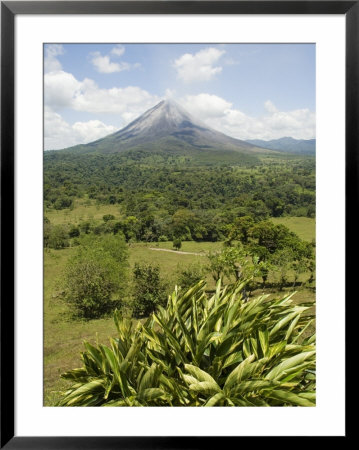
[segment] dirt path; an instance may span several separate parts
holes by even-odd
[[[170,249],[156,248],[149,247],[150,250],[159,251],[170,252],[178,254],[190,255],[203,256],[207,256],[207,254],[205,253],[201,253],[189,252],[173,250]]]

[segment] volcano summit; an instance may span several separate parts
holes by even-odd
[[[133,149],[142,150],[163,150],[172,151],[191,150],[195,152],[203,150],[226,151],[233,151],[243,153],[251,153],[259,150],[255,145],[230,137],[207,126],[197,119],[193,117],[179,105],[171,100],[165,100],[148,110],[121,130],[91,143],[76,146],[69,149],[85,153],[89,152],[112,153],[126,151]],[[262,148],[260,152],[266,152]]]

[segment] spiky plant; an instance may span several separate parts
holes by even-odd
[[[118,311],[114,316],[118,337],[110,340],[110,347],[100,344],[94,346],[85,341],[85,351],[82,355],[83,367],[66,372],[62,377],[74,383],[65,394],[59,405],[66,406],[315,406],[315,334],[307,334],[314,319],[309,313],[308,306],[292,304],[292,295],[279,299],[270,299],[265,295],[244,303],[241,293],[244,283],[224,287],[218,282],[215,294],[210,297],[205,293],[205,283],[202,281],[183,293],[176,288],[169,298],[166,308],[160,307],[157,313],[151,315],[144,324],[139,323],[135,326],[132,320],[123,318]]]

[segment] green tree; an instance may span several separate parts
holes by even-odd
[[[172,227],[173,235],[178,238],[181,238],[181,240],[192,240],[192,233],[198,221],[195,215],[192,211],[185,209],[180,209],[175,212],[172,218]]]
[[[68,247],[69,245],[69,235],[66,227],[62,225],[53,225],[46,223],[44,227],[44,243],[45,247],[51,248],[56,250]]]
[[[308,280],[308,284],[314,283],[313,282],[315,278],[316,268],[316,262],[314,258],[312,259],[307,260],[307,269],[309,270],[310,274],[310,276]]]
[[[80,231],[78,226],[72,225],[69,231],[69,237],[72,238],[79,237],[80,235]]]
[[[134,317],[146,317],[150,314],[155,311],[158,306],[165,304],[166,298],[165,286],[160,276],[160,270],[159,266],[148,264],[140,264],[136,263],[133,272],[133,313]]]
[[[216,283],[220,280],[224,278],[224,276],[229,276],[230,274],[228,263],[223,252],[210,252],[208,256],[209,261],[209,265],[206,267],[211,274],[213,278]]]
[[[298,281],[300,275],[304,273],[307,269],[308,265],[307,264],[307,260],[303,258],[299,258],[301,259],[294,260],[292,263],[292,268],[294,272],[293,281],[293,288],[295,287]]]
[[[92,228],[93,228],[93,224],[89,221],[83,221],[85,222],[80,222],[79,229],[80,227],[81,232],[85,234],[89,234]]]
[[[173,247],[177,250],[179,250],[181,248],[182,244],[182,242],[180,238],[175,238],[173,241]]]
[[[107,214],[103,216],[103,221],[106,223],[107,222],[115,219],[115,216],[111,214]]]
[[[288,280],[288,272],[292,266],[293,260],[293,256],[291,251],[288,247],[277,251],[272,255],[271,260],[272,265],[280,290],[283,290],[283,287],[287,284]]]
[[[127,280],[127,250],[120,236],[106,236],[106,238],[89,238],[83,239],[74,256],[70,258],[65,269],[63,279],[64,297],[66,302],[73,308],[75,315],[88,319],[100,317],[119,306],[119,300],[123,298],[126,292]]]
[[[179,274],[178,279],[178,284],[182,289],[187,290],[192,286],[198,283],[204,276],[204,267],[199,264],[193,263],[188,266],[182,269]]]
[[[230,245],[233,240],[240,240],[243,244],[247,244],[253,227],[255,223],[251,216],[242,216],[244,217],[237,218],[231,228],[229,232],[227,240]]]
[[[62,196],[58,198],[57,198],[54,204],[54,208],[58,210],[69,208],[73,205],[73,201],[70,197],[66,196]]]

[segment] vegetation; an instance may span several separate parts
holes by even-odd
[[[205,275],[205,267],[198,263],[192,263],[181,270],[178,278],[177,283],[183,290],[187,290],[192,286],[198,283]]]
[[[136,263],[133,272],[133,281],[134,285],[133,292],[133,316],[137,318],[140,317],[147,317],[161,305],[165,303],[166,298],[165,287],[162,280],[160,278],[160,271],[159,266],[155,266],[150,264],[140,264]]]
[[[250,165],[225,165],[213,164],[193,165],[192,161],[171,156],[158,160],[155,153],[144,153],[139,156],[133,152],[107,155],[48,152],[45,156],[44,201],[47,212],[57,211],[56,200],[66,195],[71,198],[73,208],[77,199],[95,200],[98,204],[116,208],[110,208],[104,215],[103,230],[116,233],[121,230],[127,241],[133,240],[150,242],[172,240],[218,241],[224,239],[227,227],[239,217],[248,216],[257,221],[275,217],[294,216],[315,217],[315,159],[310,157],[274,158],[267,158]]]
[[[254,369],[247,381],[268,382],[267,375],[284,361],[307,351],[312,352],[314,343],[307,341],[314,331],[312,302],[315,294],[315,162],[313,157],[277,155],[230,159],[206,152],[204,157],[179,154],[154,149],[149,152],[140,150],[116,154],[46,152],[44,157],[45,339],[45,404],[118,404],[164,405],[243,404],[294,405],[304,401],[314,404],[314,374],[306,372],[313,369],[314,355],[309,356],[310,365],[291,380],[280,379],[279,385],[242,393],[229,391],[225,385],[230,373],[241,364]],[[284,339],[295,316],[278,331],[271,334],[276,322],[304,307],[284,348],[276,347]],[[220,390],[205,392],[191,385],[204,382],[196,367],[213,379]],[[228,356],[225,341],[227,336],[237,340],[234,353],[240,358],[228,366],[224,361]],[[84,368],[60,379],[59,374],[70,371],[80,363],[79,355],[83,339],[87,342],[83,358]],[[211,340],[198,360],[201,338],[212,333],[222,333]],[[206,321],[215,311],[215,302],[220,302],[221,319],[215,324]],[[278,349],[270,356],[264,354],[261,341],[268,331],[268,347]],[[89,394],[75,395],[76,383],[81,383],[81,389],[94,388]],[[92,351],[101,358],[103,373],[93,360]],[[291,300],[279,300],[295,289],[300,290]],[[252,317],[248,311],[258,300],[258,314]],[[118,328],[116,339],[111,318],[116,308],[115,320]],[[59,392],[68,388],[70,397],[62,398]],[[114,337],[109,348],[104,345],[109,335]],[[278,399],[279,391],[286,392],[286,401]],[[217,283],[225,283],[227,287],[216,290]],[[173,343],[168,332],[176,337],[179,345]],[[197,315],[197,330],[194,324],[194,309]],[[263,370],[255,371],[260,360]],[[307,324],[305,332],[293,342]],[[277,391],[277,398],[268,394]],[[120,377],[125,383],[121,388]]]
[[[118,235],[116,236],[106,236],[99,239],[83,239],[81,246],[77,248],[77,252],[69,259],[66,268],[63,281],[64,297],[66,302],[72,306],[76,315],[87,319],[99,317],[107,313],[115,308],[116,304],[113,300],[115,293],[119,296],[124,295],[126,288],[127,250],[122,237]]]
[[[315,406],[315,334],[304,335],[313,319],[308,312],[308,306],[292,304],[291,296],[269,300],[265,295],[246,303],[241,295],[245,283],[223,287],[218,282],[215,294],[210,297],[205,294],[205,285],[202,281],[186,291],[175,290],[169,298],[166,308],[159,307],[158,312],[152,314],[144,324],[138,323],[134,329],[132,320],[123,318],[117,311],[114,316],[118,337],[110,340],[110,347],[100,344],[94,346],[85,341],[85,351],[82,355],[83,367],[69,371],[62,376],[73,383],[59,404],[65,406],[298,406]]]

